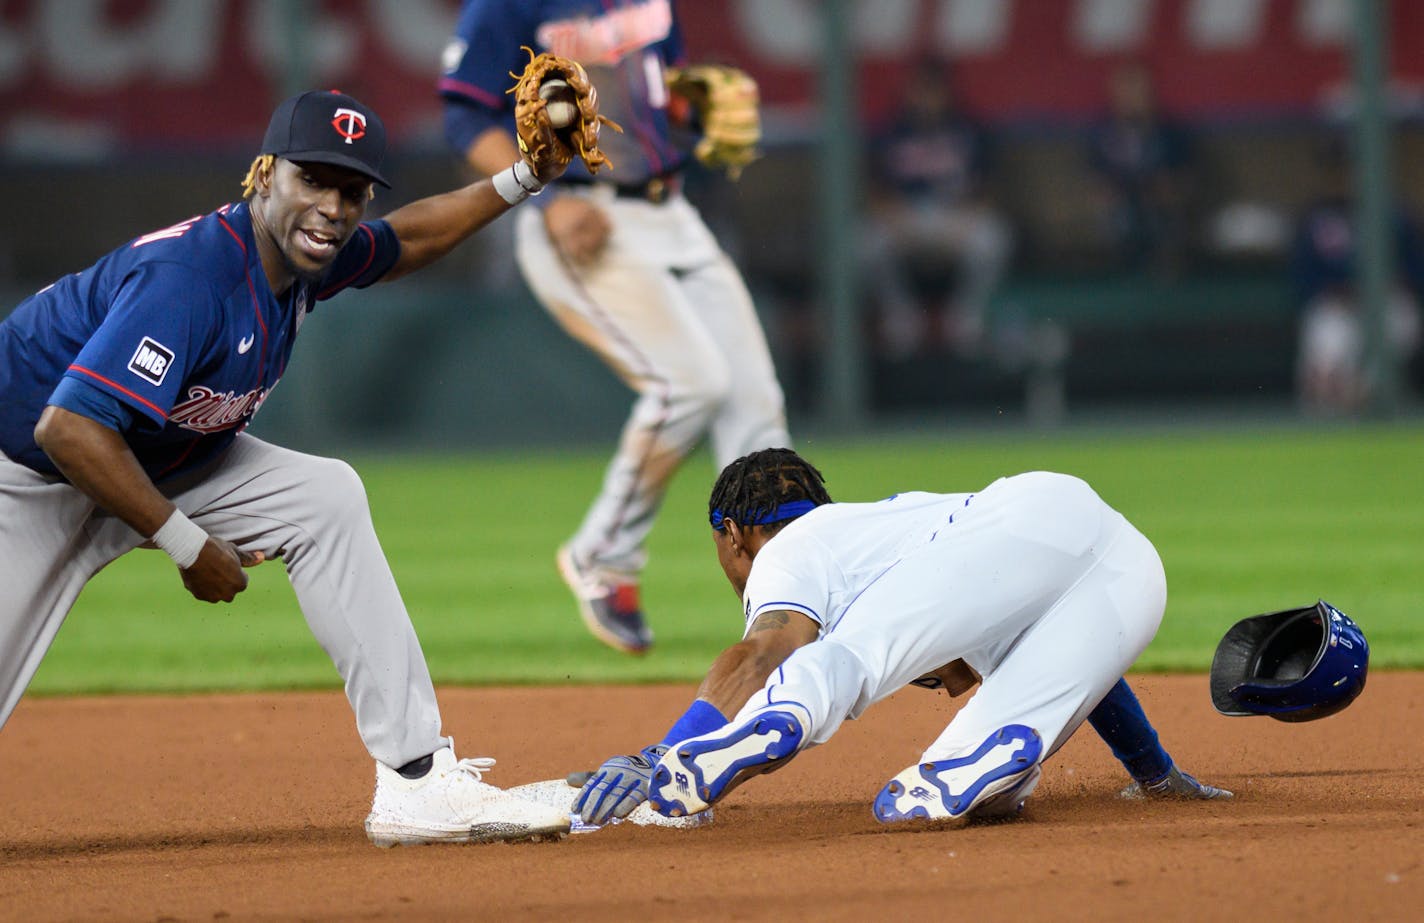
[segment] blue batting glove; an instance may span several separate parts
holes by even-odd
[[[639,754],[615,756],[607,760],[584,784],[572,807],[585,825],[602,825],[614,818],[623,819],[648,798],[653,770],[662,756],[669,749],[667,745],[660,744],[643,749]]]

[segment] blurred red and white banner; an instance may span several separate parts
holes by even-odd
[[[458,0],[315,0],[305,5],[307,28],[297,37],[290,28],[293,5],[282,0],[0,0],[0,144],[11,150],[129,146],[225,147],[258,137],[289,71],[284,62],[295,45],[311,85],[340,88],[383,112],[396,138],[438,135],[439,113],[434,88],[440,54],[458,11]],[[1096,112],[1105,101],[1107,73],[1124,60],[1144,61],[1155,74],[1165,106],[1185,116],[1223,116],[1310,112],[1340,92],[1347,79],[1352,0],[859,0],[850,4],[866,116],[873,118],[895,101],[909,64],[927,55],[952,58],[961,94],[969,106],[990,119],[1076,119]],[[677,5],[693,58],[737,63],[759,77],[767,103],[791,111],[813,105],[820,59],[822,4],[816,0],[678,0]],[[1400,0],[1390,5],[1391,77],[1405,87],[1424,83],[1424,2]]]
[[[853,5],[851,30],[860,59],[863,108],[871,116],[892,104],[909,67],[925,56],[952,60],[960,96],[970,108],[991,119],[1078,118],[1098,112],[1106,103],[1108,74],[1126,60],[1147,64],[1167,108],[1186,116],[1308,112],[1338,96],[1349,77],[1349,45],[1353,30],[1353,0],[863,0]],[[760,78],[765,97],[775,105],[813,95],[821,31],[818,0],[743,0],[733,3],[683,3],[688,40],[702,55],[743,63]],[[1424,2],[1393,2],[1390,27],[1393,79],[1406,84],[1424,80]]]

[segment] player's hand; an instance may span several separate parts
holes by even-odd
[[[1167,774],[1155,782],[1144,785],[1135,781],[1120,792],[1120,797],[1132,800],[1145,799],[1214,800],[1229,800],[1234,798],[1233,792],[1203,783],[1173,765]]]
[[[639,754],[616,756],[609,759],[587,780],[573,804],[573,809],[585,824],[601,825],[613,818],[623,819],[646,800],[649,794],[652,773],[668,746],[660,744],[643,749]]]
[[[563,257],[576,266],[585,267],[597,260],[604,250],[611,232],[611,225],[604,211],[593,203],[575,195],[562,195],[551,202],[544,212],[546,230],[551,241]]]
[[[258,565],[266,559],[262,552],[242,551],[231,543],[210,535],[193,565],[180,571],[185,588],[197,599],[208,602],[230,602],[247,586],[248,578],[242,569]]]

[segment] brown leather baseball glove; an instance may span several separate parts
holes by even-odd
[[[510,74],[517,82],[508,92],[514,94],[516,134],[522,155],[539,179],[546,180],[559,174],[576,157],[582,158],[591,174],[606,164],[610,169],[614,166],[599,148],[600,127],[604,124],[621,133],[623,128],[598,112],[597,92],[582,65],[571,59],[547,53],[536,54],[525,46],[531,58],[521,74]],[[540,91],[544,84],[555,79],[567,82],[576,111],[572,121],[563,128],[551,123],[547,109],[549,101],[541,97]]]

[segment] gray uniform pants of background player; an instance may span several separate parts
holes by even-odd
[[[560,192],[588,197],[608,215],[612,230],[607,246],[593,266],[576,267],[564,262],[551,244],[538,209],[518,214],[515,239],[519,266],[534,294],[567,332],[598,354],[638,395],[599,494],[570,544],[576,560],[599,571],[635,576],[645,564],[644,544],[674,471],[705,437],[719,469],[749,451],[790,445],[782,393],[756,311],[741,276],[690,203],[678,194],[659,205],[635,198],[616,198],[609,187],[596,186]]]
[[[445,745],[435,694],[422,651],[377,538],[360,478],[345,462],[302,454],[242,435],[216,468],[197,482],[165,490],[176,505],[211,534],[271,557],[280,552],[307,623],[342,675],[360,735],[372,757],[395,768]],[[85,584],[104,566],[143,543],[140,536],[68,484],[45,478],[0,454],[0,688],[0,727],[7,720]]]

